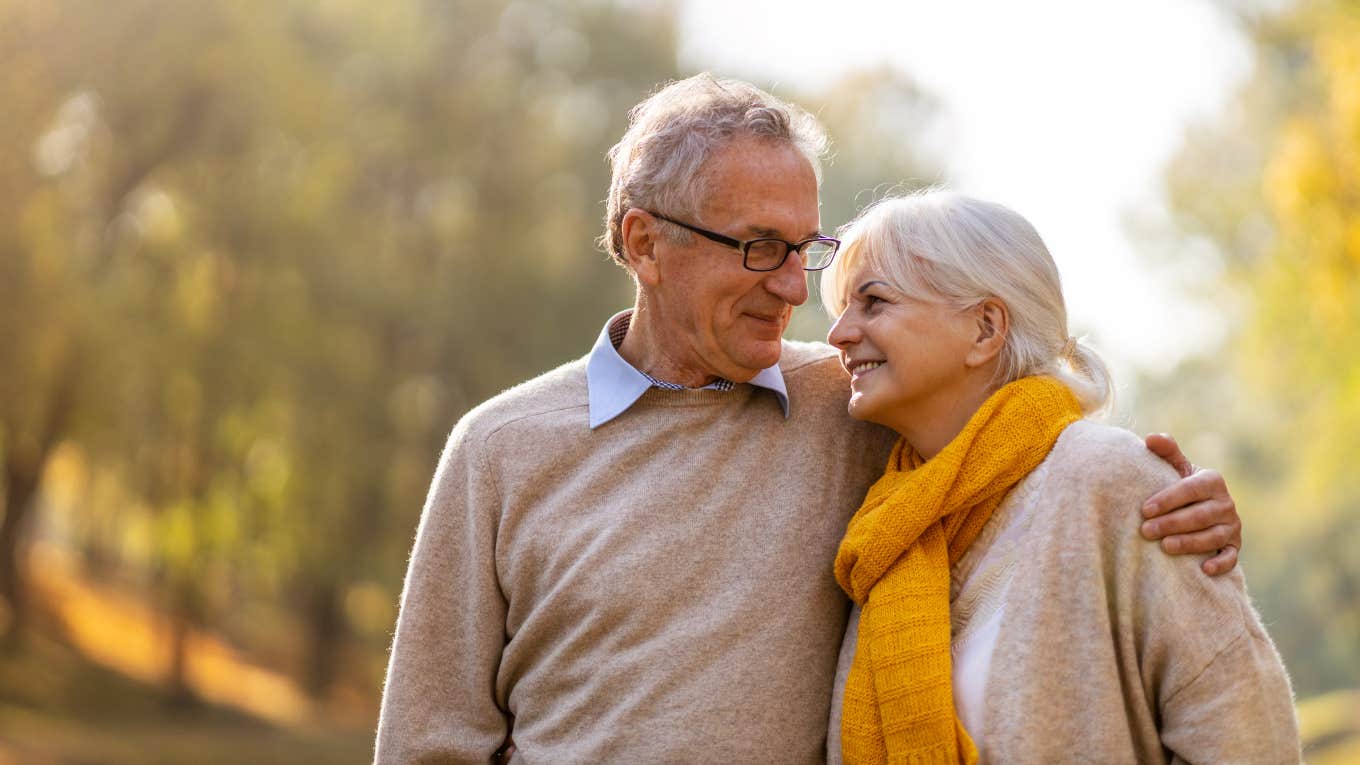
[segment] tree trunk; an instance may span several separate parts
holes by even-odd
[[[26,576],[20,563],[24,536],[41,478],[49,457],[64,430],[74,398],[78,371],[75,356],[71,355],[66,360],[64,372],[59,379],[34,439],[7,445],[4,456],[5,503],[3,520],[0,524],[0,595],[8,610],[8,617],[0,626],[0,639],[8,648],[16,645],[28,620]]]
[[[166,680],[167,684],[167,701],[172,708],[187,708],[195,705],[196,698],[187,681],[188,642],[191,626],[188,620],[179,615],[173,615],[171,625],[172,633],[170,663]]]
[[[0,595],[7,609],[7,617],[0,629],[6,647],[15,647],[27,623],[27,609],[26,586],[19,560],[21,553],[20,544],[39,481],[40,467],[25,464],[13,454],[7,454],[5,468],[5,514],[0,526]]]
[[[170,660],[166,680],[167,702],[174,709],[188,709],[197,706],[199,701],[188,681],[188,665],[190,649],[190,637],[194,627],[201,622],[201,601],[192,581],[173,581],[179,577],[172,575],[172,598],[170,610],[171,641]]]
[[[308,639],[305,663],[304,688],[315,699],[321,699],[335,680],[337,659],[345,628],[338,596],[338,588],[335,582],[313,583],[307,594],[307,623]]]

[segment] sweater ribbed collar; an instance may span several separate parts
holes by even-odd
[[[623,358],[618,352],[615,338],[622,339],[632,315],[632,310],[628,309],[614,315],[607,321],[589,355],[586,373],[589,398],[589,425],[593,429],[617,417],[627,410],[650,388],[654,386],[654,381]],[[786,385],[780,368],[776,364],[759,372],[748,382],[752,385],[768,389],[776,395],[786,418],[789,414],[789,403]],[[724,379],[703,387],[718,390],[730,389],[731,383]]]

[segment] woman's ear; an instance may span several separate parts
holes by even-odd
[[[655,251],[659,236],[660,221],[648,213],[637,208],[633,208],[626,213],[621,223],[624,256],[638,283],[652,287],[661,280]]]
[[[965,358],[965,363],[971,367],[983,366],[998,358],[1005,345],[1009,330],[1009,313],[1004,303],[997,298],[989,297],[970,309],[976,324],[976,332],[972,346]]]

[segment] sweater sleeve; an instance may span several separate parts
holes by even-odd
[[[1249,601],[1241,570],[1210,578],[1198,568],[1203,556],[1167,556],[1158,545],[1137,537],[1138,507],[1143,499],[1174,479],[1169,468],[1138,447],[1114,468],[1116,484],[1130,488],[1113,519],[1106,542],[1114,546],[1116,601],[1128,603],[1120,630],[1131,633],[1145,695],[1156,707],[1157,729],[1162,744],[1174,761],[1192,763],[1279,763],[1300,761],[1299,738],[1288,677],[1280,658]]]
[[[470,414],[455,429],[442,456],[422,513],[406,577],[383,696],[374,758],[377,765],[405,765],[409,763],[488,764],[509,731],[508,714],[498,704],[494,687],[505,639],[506,604],[496,574],[494,545],[500,502],[492,474],[486,467],[485,445],[473,437]]]
[[[1173,754],[1175,763],[1297,763],[1301,761],[1298,729],[1287,677],[1273,645],[1263,632],[1249,628],[1218,653],[1196,677],[1177,691],[1162,707],[1162,742]]]

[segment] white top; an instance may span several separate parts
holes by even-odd
[[[986,683],[1004,609],[1004,605],[993,613],[965,639],[952,641],[951,650],[953,660],[952,677],[954,700],[957,716],[980,750],[983,743],[979,738],[983,729]]]

